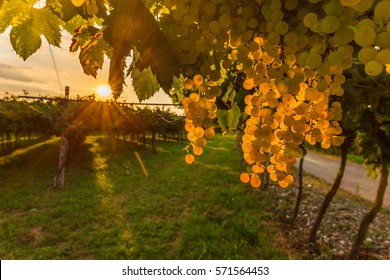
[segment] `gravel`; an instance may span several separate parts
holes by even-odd
[[[311,227],[316,217],[325,195],[331,186],[325,182],[305,175],[302,200],[299,213],[294,224],[290,225],[288,222],[295,204],[297,191],[297,187],[290,187],[283,189],[277,186],[271,186],[266,190],[261,191],[261,207],[268,212],[269,219],[279,223],[294,252],[296,258],[305,259],[345,259],[349,252],[353,243],[361,221],[364,216],[371,208],[371,203],[360,198],[339,190],[332,202],[323,220],[319,231],[317,235],[319,248],[321,249],[321,255],[313,254],[308,242]],[[375,220],[370,226],[368,234],[360,251],[358,259],[390,259],[390,209],[384,208],[377,215]]]

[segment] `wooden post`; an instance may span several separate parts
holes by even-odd
[[[67,153],[69,145],[66,136],[62,135],[61,138],[60,152],[59,161],[59,167],[58,172],[56,178],[56,187],[60,187],[61,189],[64,185],[65,173],[65,167],[67,155]]]
[[[54,186],[62,188],[64,186],[65,172],[65,166],[67,158],[68,148],[69,150],[69,143],[63,131],[61,138],[60,146],[59,165],[57,174],[55,178],[54,179]],[[67,85],[65,88],[64,109],[63,115],[65,120],[67,126],[68,108],[69,92],[69,88]]]

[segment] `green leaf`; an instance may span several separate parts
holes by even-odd
[[[236,94],[233,101],[239,104],[240,103],[243,101],[247,94],[248,96],[249,92],[250,91],[244,90],[246,89],[241,88]]]
[[[5,5],[1,11],[5,13],[5,19],[2,18],[0,25],[0,31],[7,27],[11,23],[13,27],[10,34],[11,43],[16,53],[25,60],[31,55],[37,51],[41,45],[42,42],[40,36],[43,34],[51,45],[59,46],[61,41],[60,24],[59,18],[50,11],[47,7],[40,9],[33,8],[32,6],[17,0],[16,0],[11,7]]]
[[[175,76],[173,78],[172,88],[176,90],[177,91],[181,91],[181,88],[184,81],[184,79],[182,75],[180,75],[179,78]]]
[[[181,101],[184,97],[182,86],[184,82],[184,78],[182,74],[181,73],[179,77],[174,76],[171,90],[169,92],[171,96],[176,97],[178,101]]]
[[[223,109],[219,109],[216,114],[218,118],[218,123],[222,130],[224,131],[226,130],[228,126],[227,121],[227,113],[228,111]]]
[[[222,59],[219,66],[220,69],[221,79],[223,81],[227,79],[228,78],[227,74],[227,70],[223,67],[222,66]]]
[[[378,172],[376,168],[377,167],[376,164],[367,164],[366,163],[365,168],[367,172],[367,176],[368,176],[375,180],[378,176]]]
[[[133,83],[134,90],[140,102],[141,102],[148,99],[154,95],[160,88],[160,86],[155,76],[152,72],[150,68],[150,67],[143,69],[141,72],[136,68],[133,69],[131,75]]]
[[[75,33],[77,29],[86,23],[86,20],[81,17],[80,15],[75,15],[71,20],[67,21],[64,25],[64,29],[70,33],[71,34]]]
[[[74,34],[72,39],[72,43],[70,47],[70,52],[75,52],[85,47],[90,43],[92,39],[99,31],[100,30],[96,28],[91,26],[80,26],[80,27],[75,30],[74,29]]]
[[[79,59],[85,74],[90,75],[96,78],[97,71],[102,68],[104,61],[104,55],[108,52],[110,48],[107,42],[103,38],[102,32],[97,32],[95,36],[91,38],[89,42],[80,49]]]
[[[59,14],[61,14],[62,10],[62,6],[59,0],[46,0],[46,3],[47,7],[48,7],[55,12]]]
[[[224,95],[221,99],[224,103],[227,103],[230,97],[230,95],[233,89],[233,86],[229,85],[229,86]]]
[[[233,84],[229,84],[228,89],[227,87],[225,95],[222,98],[221,100],[225,102],[226,104],[228,101],[233,102],[234,102],[234,99],[236,95],[236,91],[234,90],[234,86]]]
[[[40,33],[34,24],[34,22],[32,19],[23,22],[23,23],[13,27],[10,33],[10,40],[13,47],[17,54],[25,60],[34,53],[38,50],[42,42],[40,37]]]
[[[61,38],[60,26],[61,22],[59,18],[55,15],[46,7],[42,9],[33,9],[33,16],[34,26],[36,26],[40,33],[40,34],[44,35],[48,42],[52,45],[56,46],[60,46]]]
[[[164,91],[168,93],[172,83],[174,76],[178,76],[180,72],[180,64],[175,52],[160,28],[158,20],[150,12],[145,6],[143,0],[135,0],[131,1],[123,0],[118,0],[110,3],[114,9],[111,10],[105,21],[106,28],[104,29],[105,38],[118,54],[118,60],[128,55],[131,49],[135,47],[140,52],[141,56],[142,69],[146,66],[150,66],[152,71],[156,76],[159,83]]]
[[[30,18],[30,9],[31,7],[22,1],[20,0],[16,0],[12,1],[12,3],[8,1],[3,1],[3,6],[0,10],[0,33],[3,33],[11,24],[11,22],[14,26],[22,23]]]
[[[231,129],[236,129],[238,125],[241,114],[241,112],[239,108],[236,103],[231,103],[231,109],[228,111],[227,112],[226,121],[227,119],[227,126]]]

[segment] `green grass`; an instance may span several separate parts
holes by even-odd
[[[364,157],[360,155],[350,154],[348,154],[347,157],[348,160],[355,163],[360,164],[364,164]]]
[[[319,144],[316,146],[311,146],[306,148],[308,148],[315,151],[323,154],[332,155],[337,157],[341,159],[340,150],[340,148],[338,147],[331,147],[328,149],[323,149]],[[350,153],[347,154],[347,159],[351,162],[358,164],[364,164],[364,158],[362,155],[358,155]]]
[[[235,150],[235,137],[219,137],[209,143],[204,153],[193,166],[184,164],[182,146],[172,142],[158,142],[158,154],[153,154],[150,148],[146,151],[138,150],[147,172],[146,176],[135,156],[136,146],[102,137],[88,137],[86,149],[72,157],[72,164],[67,170],[65,188],[56,190],[51,187],[58,160],[58,141],[50,141],[25,152],[12,155],[0,163],[0,259],[283,259],[290,258],[287,247],[276,224],[269,220],[259,206],[261,192],[244,187],[239,181],[239,155]]]
[[[14,151],[19,148],[23,148],[35,145],[36,144],[43,141],[43,139],[48,138],[46,137],[39,137],[34,135],[29,140],[28,137],[19,137],[15,148],[15,137],[13,134],[10,139],[6,140],[4,136],[4,141],[0,140],[0,156],[8,155]]]

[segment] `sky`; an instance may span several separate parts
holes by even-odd
[[[39,50],[25,61],[16,54],[11,45],[9,37],[10,27],[2,34],[0,34],[0,98],[3,98],[7,92],[16,96],[23,95],[23,90],[28,91],[30,96],[63,96],[65,86],[70,86],[70,98],[75,98],[77,95],[82,96],[96,93],[97,88],[102,85],[106,85],[108,81],[108,76],[109,60],[107,59],[103,65],[103,69],[99,71],[96,79],[91,76],[87,76],[83,71],[78,59],[78,53],[72,53],[68,50],[71,43],[71,35],[63,31],[62,38],[61,48],[51,46],[55,62],[58,72],[60,83],[58,80],[53,61],[50,52],[49,45],[44,37],[42,37],[42,44]],[[124,92],[121,99],[125,98],[127,102],[138,102],[138,99],[133,91],[131,84],[131,79],[127,77],[126,82],[127,86],[124,87]],[[169,96],[161,91],[150,99],[142,103],[171,103]]]

